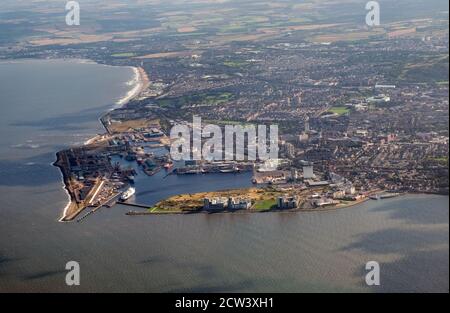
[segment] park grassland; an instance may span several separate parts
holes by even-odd
[[[258,211],[265,211],[270,210],[276,208],[277,202],[275,199],[265,199],[267,200],[263,200],[257,201],[253,207],[253,210]]]
[[[435,162],[439,163],[443,165],[447,165],[448,166],[449,161],[448,157],[437,157],[435,158],[430,158],[429,161],[434,162]]]
[[[350,113],[350,109],[344,106],[335,106],[328,110],[331,113],[340,115],[344,115]]]
[[[254,126],[256,125],[251,123],[240,121],[222,120],[204,120],[202,121],[206,124],[210,124],[222,126],[241,126],[243,127]]]
[[[223,63],[225,66],[233,68],[242,68],[249,64],[248,62],[244,61],[227,61]]]
[[[128,58],[136,56],[137,55],[133,52],[123,52],[125,53],[120,53],[112,54],[111,56],[115,58]]]
[[[168,106],[177,107],[181,107],[185,105],[210,106],[221,105],[231,101],[234,97],[232,93],[226,92],[210,92],[208,93],[202,93],[191,95],[184,96],[176,98],[171,98],[159,99],[157,102],[159,106],[164,107],[170,107]]]

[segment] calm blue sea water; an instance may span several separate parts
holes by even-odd
[[[121,206],[101,210],[81,223],[57,223],[67,200],[58,170],[50,165],[54,160],[54,153],[59,149],[80,143],[101,130],[97,118],[131,88],[125,84],[134,76],[130,68],[116,68],[70,61],[25,61],[13,63],[0,63],[0,131],[0,292],[27,291],[82,292],[86,291],[121,292],[174,292],[178,291],[207,292],[249,291],[268,292],[355,291],[359,292],[412,291],[449,292],[449,213],[448,197],[416,195],[369,203],[335,212],[293,214],[207,215],[134,217],[124,216],[129,209]],[[138,176],[137,202],[153,203],[173,194],[246,186],[250,184],[249,175],[217,175],[163,178],[164,172],[152,177]],[[381,286],[376,288],[364,286],[365,264],[373,259],[381,264]],[[65,287],[65,263],[74,260],[81,264],[81,287]]]

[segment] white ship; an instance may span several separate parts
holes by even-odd
[[[125,201],[132,197],[136,192],[135,188],[130,187],[128,190],[123,193],[120,199],[122,200],[120,201]]]

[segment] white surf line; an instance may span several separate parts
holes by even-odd
[[[140,69],[136,67],[133,67],[134,74],[134,78],[127,83],[129,85],[135,85],[126,95],[126,96],[118,101],[117,104],[120,107],[124,105],[134,98],[138,96],[140,93],[143,87],[143,79],[141,76]]]
[[[59,220],[59,222],[66,222],[63,220],[67,217],[67,213],[70,206],[72,202],[72,199],[67,189],[66,188],[64,181],[64,177],[61,172],[61,174],[61,178],[63,182],[62,186],[68,198],[68,202],[65,208],[64,208],[62,217]],[[60,170],[58,167],[59,172]]]

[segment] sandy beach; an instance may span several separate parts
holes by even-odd
[[[122,107],[132,100],[138,97],[141,93],[147,89],[150,83],[149,80],[148,76],[144,69],[141,67],[134,67],[133,70],[135,74],[134,79],[127,83],[131,86],[135,85],[134,86],[127,94],[124,98],[120,99],[117,103],[118,107],[115,107],[114,109]]]

